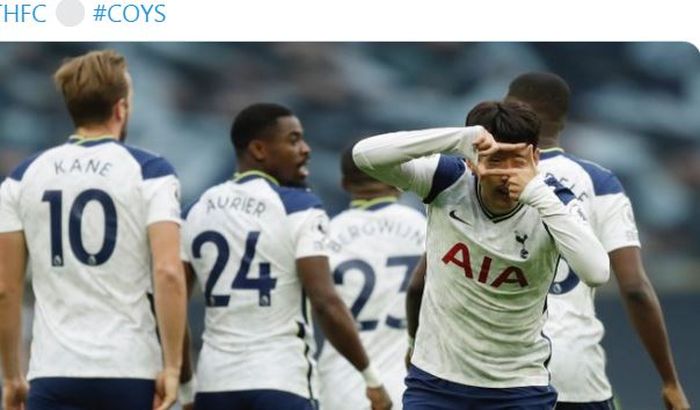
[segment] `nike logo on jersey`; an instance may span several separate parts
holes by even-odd
[[[451,210],[448,215],[452,218],[466,225],[470,226],[471,224],[457,216],[455,210]]]

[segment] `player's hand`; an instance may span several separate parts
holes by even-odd
[[[665,385],[662,389],[662,395],[665,406],[667,410],[690,410],[690,405],[683,391],[683,390],[679,384],[671,384]]]
[[[480,126],[477,126],[478,132],[472,141],[472,149],[479,155],[490,155],[499,151],[509,151],[522,149],[526,147],[527,143],[499,143],[494,138],[486,129]],[[469,158],[472,156],[466,153],[465,158]]]
[[[490,176],[500,176],[506,178],[506,184],[510,198],[515,201],[519,200],[520,196],[527,185],[538,173],[537,166],[535,159],[533,145],[527,145],[525,158],[526,162],[524,166],[515,168],[485,168],[484,164],[479,164],[476,172],[479,177]],[[521,149],[526,147],[524,146],[516,147],[517,144],[501,144],[510,146],[505,149]]]
[[[158,374],[156,381],[154,403],[153,410],[167,410],[176,402],[178,389],[180,384],[180,369],[170,369],[166,368]]]
[[[482,155],[487,155],[497,151],[498,144],[495,140],[493,136],[484,128],[480,126],[475,127],[478,129],[476,136],[473,138],[472,143],[473,150]]]
[[[27,382],[23,379],[4,379],[2,385],[2,400],[3,408],[7,410],[24,410],[26,407],[26,401],[29,388]]]
[[[509,178],[507,184],[509,195],[512,200],[519,200],[521,194],[525,187],[538,173],[537,166],[535,161],[533,145],[528,145],[526,153],[526,166],[522,168],[515,168],[513,173]]]
[[[413,347],[409,346],[407,350],[404,358],[405,362],[406,369],[408,369],[410,368],[413,351],[414,350]]]
[[[388,410],[392,408],[392,402],[383,385],[379,387],[373,388],[367,387],[366,392],[366,397],[370,400],[371,404],[371,410]]]

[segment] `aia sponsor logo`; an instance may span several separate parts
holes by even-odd
[[[491,268],[492,258],[485,256],[482,262],[478,276],[475,278],[472,268],[469,249],[467,245],[460,242],[452,246],[445,254],[442,258],[442,262],[447,265],[453,264],[463,269],[465,277],[476,280],[481,283],[497,288],[505,283],[512,284],[517,284],[521,287],[528,287],[528,282],[523,272],[520,268],[513,266],[508,266],[491,281],[489,279]]]

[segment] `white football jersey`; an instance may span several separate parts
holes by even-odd
[[[412,363],[419,368],[441,379],[475,387],[500,388],[548,385],[550,376],[547,368],[551,351],[550,342],[542,332],[547,313],[546,300],[560,255],[565,256],[587,282],[599,284],[608,279],[608,257],[578,208],[574,195],[554,178],[545,178],[541,173],[528,183],[520,196],[521,203],[506,215],[492,215],[482,203],[478,181],[467,168],[463,159],[435,153],[461,154],[474,161],[473,138],[481,132],[482,127],[464,127],[401,132],[377,136],[360,141],[353,149],[354,162],[364,171],[376,178],[417,193],[428,203],[427,253],[427,272]]]
[[[604,334],[603,324],[596,318],[594,302],[595,290],[579,280],[577,276],[562,259],[548,298],[549,316],[544,332],[552,339],[553,351],[550,367],[552,374],[552,383],[559,392],[559,401],[570,402],[593,402],[606,400],[613,396],[605,371],[605,354],[600,342]],[[539,167],[541,172],[555,177],[576,195],[596,235],[608,252],[624,247],[640,245],[631,205],[619,181],[612,172],[594,163],[582,160],[565,153],[560,148],[542,151]]]
[[[180,224],[179,183],[170,164],[161,157],[123,144],[111,138],[83,139],[73,135],[66,144],[55,147],[27,159],[4,181],[0,190],[0,232],[24,231],[28,249],[33,288],[36,298],[29,375],[30,379],[44,377],[96,377],[153,379],[161,368],[161,351],[155,331],[156,325],[148,295],[152,283],[150,250],[147,235],[147,225],[167,220]]]
[[[400,407],[406,373],[404,357],[408,347],[406,332],[405,293],[410,279],[410,275],[425,249],[426,219],[421,213],[405,205],[396,204],[393,196],[366,201],[353,201],[350,208],[331,220],[330,260],[337,291],[351,311],[356,320],[361,340],[373,365],[378,370],[394,404]],[[319,373],[321,377],[321,405],[324,410],[370,410],[370,403],[365,394],[365,383],[360,373],[341,355],[329,343],[325,343],[319,359]]]
[[[203,345],[197,368],[198,392],[211,392],[271,389],[290,392],[306,398],[317,399],[315,362],[312,357],[315,349],[309,318],[309,306],[297,273],[296,259],[312,256],[327,256],[328,218],[319,199],[307,189],[282,187],[271,177],[258,171],[251,171],[236,175],[234,179],[208,189],[186,213],[183,229],[183,259],[190,261],[204,292],[206,307]]]
[[[549,341],[542,332],[546,311],[546,295],[553,278],[559,253],[536,209],[521,205],[508,214],[496,217],[487,213],[481,204],[475,179],[466,168],[463,160],[452,157],[441,157],[434,186],[438,187],[429,196],[428,218],[429,222],[426,282],[421,307],[412,363],[421,369],[441,378],[471,386],[499,388],[549,385],[547,365],[551,351]],[[443,191],[438,188],[447,185]]]

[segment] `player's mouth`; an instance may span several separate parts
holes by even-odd
[[[504,186],[497,186],[495,190],[498,195],[505,197],[509,197],[509,192],[507,186],[503,185]]]
[[[303,178],[307,178],[309,174],[308,164],[308,160],[305,160],[299,164],[297,168],[299,173]]]

